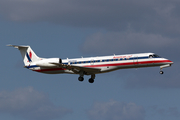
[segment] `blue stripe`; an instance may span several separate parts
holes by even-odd
[[[36,65],[32,65],[30,66],[26,66],[29,70],[29,68],[40,67]]]
[[[118,58],[114,59],[116,60],[112,59],[103,59],[102,62],[116,61],[118,61],[120,59],[120,61],[123,60],[132,60],[139,59],[137,60],[144,59],[148,59],[149,57],[150,56],[145,56],[143,57],[132,57],[128,59],[126,58],[123,59],[123,58],[116,59]],[[71,64],[78,64],[87,63],[91,63],[92,61],[93,60],[89,61],[84,61],[74,62],[69,63]],[[94,60],[93,63],[96,62],[100,62],[100,60]],[[69,64],[67,63],[62,63],[65,64]],[[156,58],[157,58],[157,57],[156,56]]]
[[[27,52],[26,54],[27,59],[28,57],[29,62],[32,62],[31,58],[29,56]]]

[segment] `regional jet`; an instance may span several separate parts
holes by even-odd
[[[79,75],[78,79],[79,81],[83,81],[84,79],[84,75],[89,75],[92,77],[89,79],[89,83],[93,83],[95,78],[96,73],[97,74],[109,72],[120,69],[132,68],[151,67],[160,66],[160,74],[163,74],[162,68],[170,67],[173,63],[173,62],[167,59],[161,57],[156,54],[152,53],[129,54],[123,55],[116,55],[96,57],[78,58],[71,59],[51,58],[42,58],[37,56],[30,46],[26,46],[22,45],[23,46],[13,45],[8,45],[6,46],[11,46],[18,49],[22,55],[25,66],[24,67],[37,72],[49,74],[59,74],[64,73],[73,74],[77,74]]]

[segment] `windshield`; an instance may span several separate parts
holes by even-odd
[[[156,54],[152,54],[154,55],[149,55],[149,58],[162,58]]]
[[[154,53],[153,58],[159,58],[161,57],[156,54],[155,55]]]

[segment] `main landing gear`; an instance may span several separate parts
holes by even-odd
[[[83,77],[79,77],[78,80],[82,82],[84,79]]]
[[[94,81],[94,79],[90,78],[89,81],[89,83],[93,83]]]
[[[84,77],[84,73],[82,72],[80,72],[80,76],[79,76],[78,80],[82,82],[84,79],[83,75]],[[90,80],[89,78],[89,83],[94,83],[95,75],[96,74],[92,74]]]
[[[95,74],[91,75],[91,78],[89,79],[89,83],[93,83],[95,78]]]
[[[80,71],[79,74],[80,75],[78,79],[78,80],[82,82],[84,79],[83,75],[84,77],[84,72],[82,71]]]
[[[89,82],[90,83],[94,83],[94,79],[92,77],[88,80]],[[84,77],[79,77],[78,80],[82,82],[84,79]]]

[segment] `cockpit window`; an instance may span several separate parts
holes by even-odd
[[[153,55],[149,55],[149,58],[153,58]]]
[[[154,55],[149,55],[149,58],[159,58],[161,57],[156,54],[152,54]]]
[[[156,54],[154,54],[153,57],[155,58],[159,58],[161,57]]]

